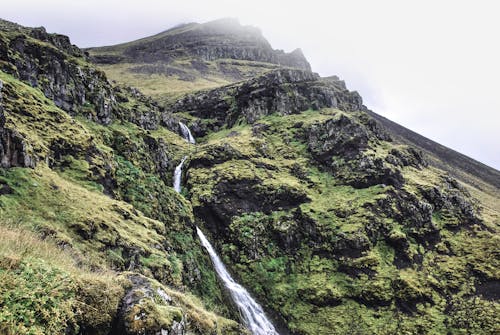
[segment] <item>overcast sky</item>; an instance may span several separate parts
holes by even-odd
[[[45,26],[48,31],[69,35],[73,43],[81,47],[108,45],[128,41],[160,32],[180,23],[193,22],[204,22],[223,17],[238,17],[241,23],[259,27],[274,47],[288,51],[300,46],[316,72],[323,76],[338,75],[345,80],[349,88],[360,92],[369,108],[423,135],[500,170],[500,18],[500,4],[494,0],[432,0],[409,1],[397,0],[304,1],[252,0],[242,1],[144,0],[140,1],[122,0],[2,0],[0,17],[28,26]]]

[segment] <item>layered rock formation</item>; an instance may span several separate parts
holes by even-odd
[[[192,23],[178,26],[147,39],[143,39],[120,46],[89,49],[94,54],[93,59],[98,63],[132,62],[137,63],[152,63],[160,61],[165,63],[169,63],[176,59],[183,58],[190,58],[205,61],[211,61],[219,59],[229,59],[244,60],[268,63],[289,67],[310,70],[310,66],[299,48],[290,53],[286,53],[280,50],[274,50],[258,29],[250,26],[241,26],[236,19],[223,19],[202,24]],[[108,56],[106,52],[111,49],[122,49],[122,55],[118,57]]]

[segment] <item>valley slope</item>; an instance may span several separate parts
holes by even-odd
[[[366,109],[358,93],[350,91],[338,77],[321,78],[313,72],[300,50],[289,53],[273,50],[258,30],[228,20],[182,25],[151,37],[119,45],[79,50],[65,36],[47,33],[43,28],[28,28],[0,20],[0,227],[3,240],[0,249],[0,331],[7,334],[169,334],[246,334],[196,237],[195,226],[206,232],[232,274],[259,300],[283,334],[492,334],[498,333],[500,261],[498,255],[500,215],[499,172],[434,143]],[[174,169],[186,155],[180,195],[171,186]],[[179,121],[187,124],[198,142],[194,146],[183,139]]]

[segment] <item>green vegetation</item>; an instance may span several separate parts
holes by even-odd
[[[150,98],[132,89],[111,87],[103,73],[90,64],[64,40],[51,35],[40,41],[32,31],[0,20],[0,52],[1,107],[0,148],[6,160],[0,176],[0,334],[91,334],[160,332],[181,326],[187,334],[246,334],[234,320],[238,317],[221,289],[209,259],[195,237],[196,224],[207,231],[225,263],[238,280],[252,291],[265,308],[294,334],[408,334],[491,335],[499,333],[498,283],[500,279],[498,189],[476,176],[467,175],[464,184],[425,162],[416,150],[390,139],[364,112],[342,107],[356,104],[356,96],[335,92],[339,108],[299,111],[292,107],[306,96],[319,100],[332,88],[323,83],[303,96],[298,90],[306,83],[270,83],[284,87],[282,114],[259,113],[267,100],[248,109],[258,119],[251,125],[238,112],[244,101],[238,101],[234,87],[224,91],[222,101],[230,109],[205,119],[189,114],[189,108],[173,116]],[[168,63],[120,63],[101,67],[117,83],[135,86],[159,100],[171,102],[184,93],[217,87],[269,71],[277,65],[248,61],[221,59],[196,64],[186,56]],[[177,116],[186,121],[203,136],[194,147],[176,134]],[[185,155],[183,194],[176,193],[171,186],[174,168]],[[44,75],[30,73],[34,88],[18,78],[28,58],[38,64]],[[97,50],[101,56],[121,56],[127,44]],[[187,24],[143,41],[149,42],[194,28]],[[16,37],[35,52],[32,56],[10,46]],[[62,66],[62,73],[50,69],[52,59]],[[227,111],[236,125],[222,125]],[[248,86],[248,95],[263,93]],[[153,67],[166,72],[159,75]]]
[[[243,79],[248,79],[268,71],[277,67],[276,65],[258,62],[240,60],[224,59],[204,62],[204,69],[202,73],[193,66],[190,59],[178,59],[167,64],[160,62],[150,65],[140,63],[129,63],[107,64],[98,65],[100,69],[105,72],[107,76],[121,86],[131,86],[139,89],[145,94],[152,97],[161,102],[172,101],[180,97],[184,94],[196,91],[215,88],[230,84]]]
[[[119,122],[105,127],[79,117],[73,118],[58,108],[39,91],[0,71],[7,128],[15,129],[26,144],[27,151],[38,163],[36,169],[18,168],[0,169],[0,188],[7,190],[0,195],[0,211],[2,234],[2,247],[9,252],[1,257],[2,286],[0,290],[2,311],[2,332],[9,334],[39,334],[76,333],[81,326],[88,330],[99,329],[103,334],[109,331],[120,301],[129,284],[110,271],[133,270],[184,291],[186,286],[204,298],[204,302],[194,300],[172,290],[180,299],[188,299],[181,311],[198,319],[198,332],[208,329],[225,330],[224,325],[233,323],[214,314],[207,316],[204,304],[217,311],[228,314],[228,309],[222,303],[222,295],[208,258],[193,238],[191,208],[188,202],[176,194],[170,186],[172,170],[168,166],[164,176],[157,174],[152,151],[146,141],[164,143],[167,156],[187,148],[185,141],[175,134],[163,128],[152,131],[146,131],[132,124]],[[17,230],[30,236],[29,245],[16,247],[26,251],[8,249],[8,245],[16,243]],[[58,246],[70,251],[61,255]],[[104,193],[114,192],[116,201]],[[120,156],[125,154],[134,164]],[[48,247],[51,253],[42,255]],[[103,285],[109,288],[103,294]],[[59,256],[71,261],[62,261]],[[160,220],[150,219],[143,214]]]
[[[201,213],[208,227],[220,225],[214,238],[223,258],[244,285],[252,290],[268,309],[278,312],[286,321],[291,331],[302,334],[494,334],[498,329],[498,303],[491,300],[486,292],[479,293],[481,283],[498,280],[500,273],[492,267],[497,236],[475,224],[471,229],[462,229],[464,218],[454,207],[434,211],[431,222],[440,229],[439,241],[435,247],[417,237],[422,228],[415,227],[416,221],[402,219],[398,213],[408,206],[404,201],[422,201],[400,199],[422,199],[422,190],[444,188],[442,172],[432,168],[420,169],[410,166],[402,168],[405,183],[403,190],[385,185],[356,188],[345,184],[345,179],[339,179],[313,161],[308,151],[304,133],[311,125],[324,123],[341,115],[354,119],[359,116],[334,110],[321,110],[286,116],[271,115],[257,121],[265,125],[256,137],[251,125],[242,124],[206,136],[192,160],[195,165],[190,168],[188,182],[191,200],[195,213]],[[388,142],[373,142],[366,153],[384,159],[393,149],[406,150],[404,146]],[[213,223],[208,215],[216,207],[218,221]],[[462,191],[452,190],[454,197],[468,197]],[[495,230],[498,226],[487,220],[484,224]],[[207,161],[202,167],[195,164],[202,158]],[[290,203],[280,201],[281,192]],[[471,306],[467,313],[459,306]],[[292,204],[298,197],[300,204]]]

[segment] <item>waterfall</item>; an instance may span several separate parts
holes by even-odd
[[[176,192],[180,193],[181,191],[181,184],[182,172],[182,168],[184,163],[187,158],[187,156],[185,156],[181,161],[179,165],[175,168],[173,182],[173,186]]]
[[[244,323],[250,330],[253,335],[278,335],[278,334],[271,322],[267,318],[261,306],[252,298],[248,292],[231,277],[224,265],[216,253],[214,249],[200,229],[196,227],[198,236],[202,244],[207,250],[212,261],[215,269],[218,275],[223,282],[225,286],[229,291],[234,302],[237,306]]]
[[[210,243],[200,229],[196,227],[198,236],[202,244],[208,252],[217,273],[220,278],[229,292],[239,311],[245,325],[250,330],[253,335],[279,335],[272,324],[267,318],[262,308],[251,296],[247,291],[232,278]],[[175,169],[173,181],[173,185],[176,192],[180,193],[181,187],[182,168],[187,157],[186,155]],[[179,122],[184,138],[190,143],[196,143],[188,127],[181,122]]]
[[[190,143],[195,144],[195,140],[191,133],[190,129],[183,123],[179,121],[179,125],[181,129],[182,134],[186,141]]]

